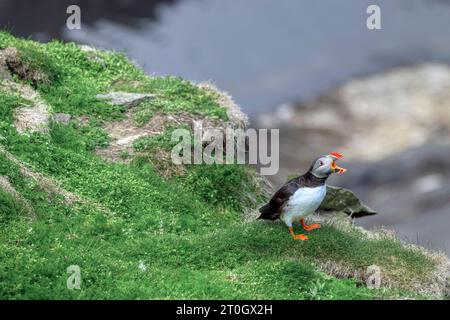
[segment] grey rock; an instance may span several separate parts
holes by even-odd
[[[99,50],[93,47],[86,45],[81,45],[79,46],[82,51],[86,53],[88,59],[97,63],[104,67],[106,67],[106,63],[104,59],[99,55]]]
[[[134,107],[143,102],[154,98],[156,95],[152,94],[132,93],[126,92],[112,92],[105,94],[99,94],[95,97],[102,99],[108,100],[108,103],[115,105],[123,105],[128,109]]]
[[[9,71],[7,67],[5,65],[1,65],[0,63],[0,81],[5,80],[11,80],[11,76]]]
[[[53,117],[53,121],[64,124],[67,124],[72,118],[73,117],[69,114],[61,113],[54,113],[52,119]]]
[[[88,45],[79,45],[79,48],[84,52],[89,52],[96,53],[97,51],[97,49]]]
[[[6,62],[7,58],[7,53],[6,55],[5,50],[0,50],[0,81],[7,80],[11,80],[11,76],[10,71],[8,67]]]
[[[23,134],[27,132],[35,132],[48,133],[48,123],[50,118],[49,107],[46,103],[40,96],[40,94],[29,85],[10,81],[4,81],[2,89],[8,92],[13,92],[19,95],[28,101],[29,104],[18,106],[14,111],[14,126],[19,133]]]
[[[319,212],[341,212],[346,214],[353,218],[374,215],[378,213],[376,212],[361,202],[356,196],[353,192],[347,189],[343,188],[328,186],[327,189],[327,194],[324,200],[319,208]]]
[[[49,116],[48,109],[42,104],[37,104],[30,107],[28,106],[22,106],[15,109],[14,114],[14,125],[16,129],[19,133],[34,132],[39,132],[44,133],[48,132],[48,128]]]
[[[434,145],[428,144],[401,152],[390,157],[368,163],[360,161],[345,162],[345,167],[349,169],[345,174],[333,176],[329,179],[329,183],[354,190],[362,201],[382,214],[363,218],[358,220],[358,224],[366,228],[373,228],[379,226],[384,226],[395,229],[402,238],[429,248],[443,250],[450,256],[450,234],[447,229],[450,224],[450,161],[450,145]]]
[[[0,51],[0,69],[2,69],[0,79],[4,80],[6,79],[10,79],[10,74],[14,74],[18,76],[21,80],[30,81],[37,83],[45,83],[49,84],[50,80],[49,75],[39,69],[32,66],[22,58],[18,50],[12,47],[8,47]]]

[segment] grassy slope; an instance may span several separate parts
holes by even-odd
[[[0,91],[0,142],[3,147],[37,171],[58,180],[66,190],[77,193],[91,202],[67,205],[61,197],[47,192],[37,183],[24,177],[17,166],[0,153],[0,175],[8,176],[15,189],[33,206],[37,219],[30,220],[18,201],[0,189],[0,299],[60,298],[67,299],[94,298],[197,298],[358,299],[413,295],[403,290],[389,289],[369,290],[352,279],[337,279],[318,271],[317,262],[332,260],[361,270],[374,263],[401,278],[426,276],[430,271],[430,263],[422,254],[405,249],[397,242],[387,240],[365,241],[358,232],[344,233],[329,225],[317,230],[307,242],[293,242],[285,227],[278,223],[242,222],[242,210],[248,205],[239,195],[252,190],[248,170],[242,166],[193,166],[188,168],[186,175],[167,180],[159,176],[150,162],[141,159],[128,165],[107,163],[92,153],[93,148],[107,145],[108,139],[100,126],[103,121],[120,118],[124,111],[122,106],[112,106],[95,98],[95,94],[115,90],[157,93],[158,99],[139,107],[137,122],[143,122],[155,112],[174,113],[182,111],[226,119],[226,111],[217,104],[215,95],[176,77],[147,77],[120,54],[99,52],[101,63],[88,59],[90,53],[81,51],[75,44],[52,43],[43,45],[15,38],[6,33],[0,33],[0,48],[13,46],[19,49],[26,63],[48,75],[49,82],[30,83],[51,106],[53,112],[65,112],[75,115],[90,115],[90,123],[83,127],[73,123],[66,126],[52,124],[49,134],[18,135],[12,125],[13,110],[23,101],[10,93]],[[66,267],[79,264],[82,274],[82,290],[66,289]],[[146,144],[145,150],[149,152],[164,139]]]

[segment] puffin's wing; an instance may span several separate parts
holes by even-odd
[[[259,209],[261,216],[257,219],[267,219],[274,220],[278,218],[281,214],[281,210],[290,197],[296,192],[299,187],[294,178],[293,180],[288,182],[277,191],[268,203]]]

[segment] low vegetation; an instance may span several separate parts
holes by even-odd
[[[177,77],[148,77],[122,54],[86,49],[72,43],[53,42],[42,44],[15,38],[5,32],[0,32],[0,49],[16,48],[15,65],[21,69],[7,67],[13,78],[0,82],[0,176],[5,177],[22,199],[0,187],[0,299],[277,299],[328,299],[433,298],[442,296],[434,288],[438,262],[422,250],[408,247],[390,237],[371,238],[359,229],[344,230],[325,220],[323,228],[311,232],[310,241],[294,242],[281,222],[267,223],[247,218],[266,195],[255,172],[245,165],[186,165],[183,170],[169,176],[160,174],[158,159],[153,156],[160,150],[170,150],[170,125],[162,133],[136,140],[133,145],[134,154],[123,154],[123,158],[132,157],[130,162],[107,161],[94,151],[108,147],[111,140],[104,128],[104,123],[124,119],[125,106],[109,104],[95,96],[100,93],[119,91],[151,93],[158,97],[136,107],[136,126],[145,124],[154,114],[175,115],[180,113],[198,115],[219,121],[228,121],[228,114],[215,93]],[[14,126],[14,111],[30,101],[3,86],[7,80],[27,85],[40,94],[53,113],[66,113],[74,117],[67,123],[50,122],[48,132],[18,133]],[[366,267],[376,264],[383,272],[382,288],[371,290],[364,285]],[[80,290],[69,290],[66,283],[68,276],[66,269],[72,265],[80,266],[82,281]],[[30,217],[23,198],[32,208],[34,217]]]

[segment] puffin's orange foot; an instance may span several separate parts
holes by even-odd
[[[310,231],[321,227],[321,225],[319,224],[314,224],[310,225],[306,226],[306,224],[303,228],[307,231]]]
[[[321,227],[321,225],[316,223],[317,224],[307,225],[305,224],[304,219],[302,219],[300,220],[302,227],[305,229],[303,230],[310,231]]]
[[[307,236],[303,234],[300,234],[296,235],[292,238],[295,240],[301,240],[303,241],[308,239],[308,236]]]
[[[300,234],[296,235],[293,230],[293,227],[289,227],[290,234],[291,234],[294,240],[306,240],[309,238],[306,235],[302,234]]]

